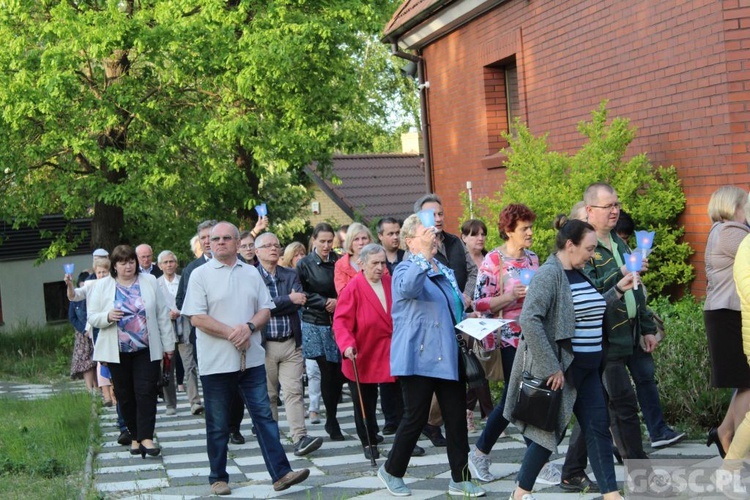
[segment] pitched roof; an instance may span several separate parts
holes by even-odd
[[[305,169],[313,180],[341,209],[354,219],[360,217],[369,223],[386,216],[390,216],[402,219],[413,213],[413,203],[426,192],[426,182],[421,156],[413,154],[365,154],[363,155],[334,155],[332,159],[332,172],[342,181],[337,185],[327,179],[323,179],[315,169],[315,165]]]
[[[396,11],[384,29],[384,35],[387,39],[392,35],[399,35],[433,14],[444,6],[453,2],[455,0],[405,0]]]

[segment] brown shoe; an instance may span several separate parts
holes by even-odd
[[[223,481],[218,481],[211,484],[211,493],[215,495],[231,495],[231,490],[227,483]]]
[[[296,471],[292,471],[288,473],[273,484],[274,491],[281,491],[287,489],[291,486],[299,483],[307,479],[309,475],[309,469],[303,469]]]

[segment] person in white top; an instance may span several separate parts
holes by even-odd
[[[226,468],[229,436],[229,414],[232,395],[235,388],[239,388],[253,421],[266,466],[273,481],[274,490],[281,491],[306,479],[309,475],[308,468],[293,472],[282,446],[277,422],[273,419],[267,390],[265,364],[265,351],[261,344],[261,331],[270,320],[270,311],[275,305],[257,269],[251,265],[238,260],[239,232],[236,226],[227,222],[220,222],[212,228],[210,236],[212,259],[192,272],[181,314],[189,317],[195,329],[201,379],[204,392],[207,450],[210,467],[209,481],[212,494],[226,495],[232,493],[227,483],[229,478]]]
[[[191,406],[191,413],[195,415],[203,413],[203,407],[198,389],[197,372],[197,365],[195,359],[193,346],[188,340],[190,328],[188,319],[181,315],[180,311],[176,306],[175,300],[181,277],[176,271],[178,266],[177,258],[171,250],[163,250],[158,256],[157,263],[163,274],[157,279],[157,283],[170,309],[170,317],[177,340],[177,348],[184,368],[188,399]],[[164,395],[167,408],[166,415],[174,415],[176,411],[176,396],[175,367],[176,363],[172,363],[169,378],[169,383],[164,389]]]

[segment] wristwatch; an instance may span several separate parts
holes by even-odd
[[[251,334],[255,332],[257,328],[256,327],[253,322],[248,322],[246,323],[249,328],[249,329],[251,332]]]

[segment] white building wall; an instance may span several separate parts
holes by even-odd
[[[75,270],[74,277],[84,270],[91,268],[92,260],[91,254],[60,257],[35,266],[33,259],[13,261],[0,261],[0,302],[2,309],[2,318],[4,323],[0,327],[0,332],[7,332],[24,323],[31,325],[47,325],[44,298],[44,284],[56,281],[62,282],[64,276],[63,263],[75,263]]]

